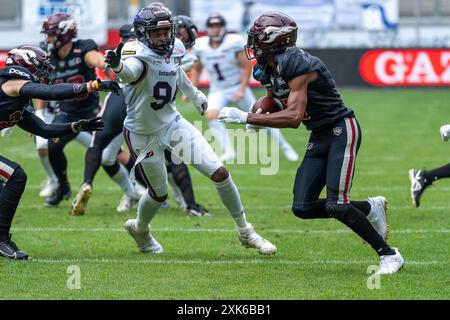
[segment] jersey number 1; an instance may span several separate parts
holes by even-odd
[[[221,81],[225,80],[225,79],[222,74],[220,70],[218,62],[217,64],[216,62],[213,66],[215,70],[216,71],[218,76],[218,80]]]

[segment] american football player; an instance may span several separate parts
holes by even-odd
[[[387,226],[386,215],[387,203],[384,197],[369,197],[367,201],[350,201],[350,193],[357,155],[361,142],[361,131],[354,112],[345,105],[335,86],[335,82],[330,72],[322,61],[306,52],[296,46],[298,27],[295,21],[287,15],[279,12],[269,12],[263,14],[256,19],[248,33],[246,52],[249,59],[256,58],[257,64],[254,69],[254,77],[265,86],[269,95],[274,95],[285,104],[286,109],[270,114],[247,113],[235,108],[223,108],[218,118],[226,122],[283,128],[298,128],[302,122],[311,132],[305,155],[295,177],[292,210],[295,215],[302,219],[334,218],[346,225],[354,232],[371,245],[380,257],[380,266],[377,274],[389,274],[397,272],[402,266],[404,261],[397,248],[391,248],[387,243]],[[325,186],[327,191],[326,199],[319,199],[320,194]]]
[[[0,69],[0,130],[17,125],[24,130],[31,133],[46,138],[61,137],[75,134],[81,131],[94,131],[101,130],[103,124],[98,117],[89,120],[81,119],[63,123],[47,124],[35,115],[31,105],[33,98],[48,100],[60,100],[73,98],[101,90],[118,93],[119,87],[117,83],[110,81],[91,80],[83,83],[70,83],[50,85],[53,81],[55,68],[50,62],[46,53],[37,47],[23,45],[12,50],[7,55],[5,68]],[[0,193],[0,255],[12,259],[28,259],[29,255],[18,248],[11,239],[10,228],[15,212],[25,188],[27,176],[20,165],[0,155],[0,184],[4,184]]]
[[[132,41],[106,53],[105,61],[112,67],[123,83],[123,90],[127,105],[127,114],[124,125],[124,136],[132,155],[135,159],[135,169],[141,172],[145,179],[148,192],[142,196],[138,206],[137,218],[126,221],[124,227],[133,238],[141,252],[160,253],[164,250],[152,234],[149,226],[150,222],[167,197],[167,173],[165,167],[165,150],[175,151],[180,150],[177,154],[185,163],[190,163],[198,170],[213,181],[222,201],[237,225],[239,238],[243,245],[257,249],[261,254],[271,254],[276,252],[275,246],[257,234],[246,219],[238,191],[230,175],[199,131],[178,113],[174,101],[178,87],[189,98],[202,115],[207,107],[207,100],[204,94],[194,87],[179,64],[186,51],[181,41],[175,37],[175,26],[171,13],[161,7],[151,6],[141,9],[134,19],[134,29],[139,41]]]

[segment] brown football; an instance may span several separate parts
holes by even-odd
[[[256,101],[254,105],[253,104],[252,113],[256,113],[258,109],[262,109],[261,113],[265,114],[268,113],[272,113],[280,111],[284,109],[282,102],[277,98],[275,97],[264,96]]]

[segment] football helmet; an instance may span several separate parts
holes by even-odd
[[[248,37],[245,49],[246,55],[249,60],[256,58],[258,61],[262,61],[266,60],[267,56],[276,54],[284,51],[288,47],[295,46],[297,38],[297,34],[298,28],[296,23],[292,18],[285,14],[280,12],[267,12],[257,18],[248,32]]]
[[[141,9],[136,16],[133,23],[135,33],[139,40],[146,45],[156,53],[163,56],[170,55],[173,50],[175,39],[175,26],[170,12],[165,7],[151,6]],[[160,36],[156,37],[154,33],[160,30],[165,30],[168,32],[164,38]]]
[[[226,33],[226,21],[224,17],[219,13],[213,13],[208,16],[208,17],[206,21],[207,33],[210,39],[215,42],[222,42],[223,39]],[[213,25],[218,25],[221,27],[219,33],[217,34],[216,35],[212,29]]]
[[[42,26],[41,33],[46,34],[46,43],[44,43],[48,51],[57,50],[61,48],[66,44],[72,41],[72,39],[76,38],[78,30],[76,22],[74,18],[68,14],[64,13],[56,13],[51,15],[45,19]]]
[[[55,78],[55,68],[50,62],[48,55],[44,51],[37,47],[25,45],[23,45],[9,51],[7,55],[6,62],[6,66],[11,66],[15,65],[24,67],[31,73],[35,82],[39,82],[49,84],[53,82]]]
[[[123,42],[125,42],[129,39],[131,38],[135,38],[134,30],[133,25],[129,24],[124,24],[126,25],[122,25],[119,30],[119,35],[122,39]]]
[[[193,23],[190,17],[182,15],[177,15],[174,19],[176,26],[176,35],[183,43],[186,49],[190,48],[194,45],[197,36],[198,30],[197,26]]]

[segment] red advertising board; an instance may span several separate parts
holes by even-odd
[[[384,49],[376,49],[365,52],[361,58],[359,64],[359,71],[362,79],[371,85],[380,86],[446,86],[450,85],[450,50],[444,49],[400,49],[396,50]]]

